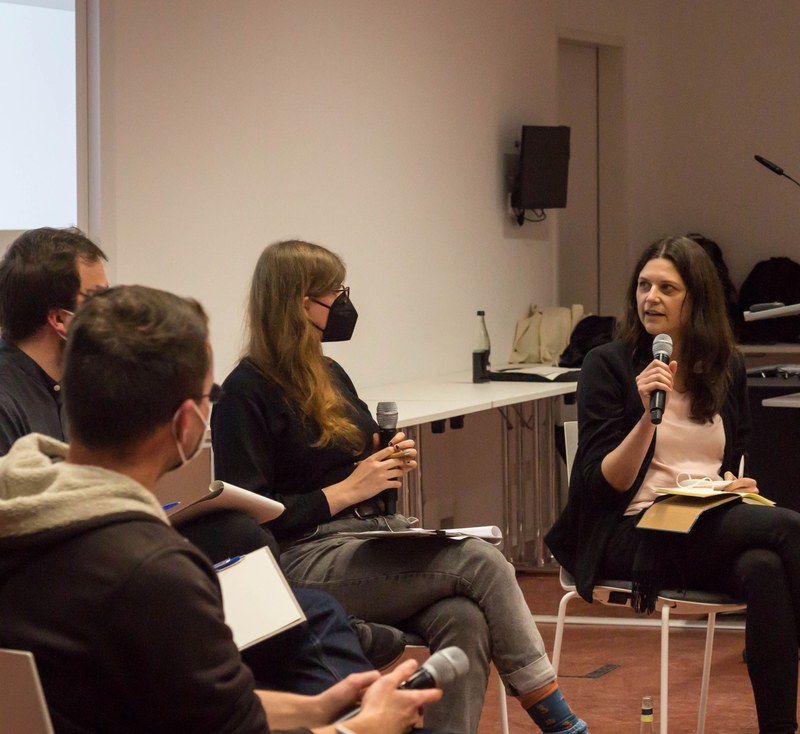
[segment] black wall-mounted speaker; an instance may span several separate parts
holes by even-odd
[[[570,152],[570,128],[566,126],[523,126],[520,152],[518,173],[511,197],[512,208],[523,210],[565,208],[567,201],[568,172]]]

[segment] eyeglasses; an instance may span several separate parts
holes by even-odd
[[[208,398],[210,404],[214,405],[219,402],[219,401],[224,394],[224,390],[220,385],[213,383],[210,388],[209,392],[196,396],[189,396],[180,400],[176,408],[176,412],[178,410],[185,400],[190,399],[199,404],[204,398]]]
[[[88,299],[105,291],[109,289],[110,286],[100,286],[88,291],[83,291],[79,290],[77,294],[81,296],[85,299]]]
[[[221,398],[223,396],[224,392],[221,386],[213,382],[209,392],[200,396],[200,399],[207,398],[212,405],[217,403]]]
[[[344,295],[343,302],[349,302],[350,287],[346,286],[340,286],[340,287],[327,292],[337,294],[336,301],[342,294]],[[313,295],[309,294],[308,298],[314,302],[329,309],[331,306],[321,301]]]

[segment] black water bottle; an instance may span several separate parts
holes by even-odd
[[[488,382],[490,367],[489,363],[490,353],[490,341],[485,321],[485,311],[479,310],[477,314],[475,338],[473,350],[473,358],[472,362],[473,370],[473,382],[476,383]]]

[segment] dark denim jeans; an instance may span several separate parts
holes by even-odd
[[[307,618],[306,622],[241,652],[244,662],[253,670],[259,687],[310,695],[318,694],[350,674],[374,669],[364,656],[357,639],[340,604],[328,594],[308,589],[293,587],[295,595]]]

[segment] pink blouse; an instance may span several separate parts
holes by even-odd
[[[674,390],[668,394],[662,422],[658,427],[654,456],[641,486],[625,512],[626,516],[635,515],[649,507],[658,496],[653,489],[657,487],[676,487],[678,473],[682,474],[681,479],[685,479],[687,473],[693,478],[723,479],[718,473],[722,462],[725,444],[725,435],[721,416],[717,414],[711,423],[700,423],[690,420],[691,396],[689,392],[680,393]]]

